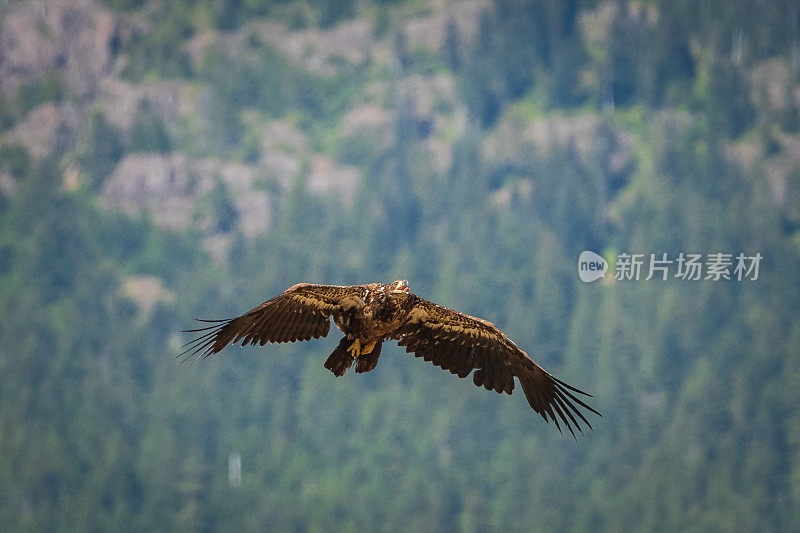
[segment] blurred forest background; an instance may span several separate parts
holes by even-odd
[[[534,0],[530,1],[257,0],[0,1],[0,524],[12,530],[483,530],[798,531],[800,524],[800,5],[793,1]],[[259,349],[233,348],[193,366],[177,366],[175,357],[194,319],[236,316],[299,281],[347,284],[407,278],[420,296],[493,321],[555,376],[594,394],[595,428],[576,441],[542,422],[519,394],[499,397],[387,345],[375,372],[336,379],[321,365],[339,339]],[[758,281],[626,281],[583,284],[577,276],[577,256],[586,249],[602,253],[762,253]]]

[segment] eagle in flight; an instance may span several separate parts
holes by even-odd
[[[323,365],[337,376],[343,376],[354,361],[357,374],[375,369],[384,340],[394,339],[410,353],[463,378],[472,372],[475,385],[510,395],[515,387],[514,376],[518,379],[529,404],[547,422],[549,416],[561,432],[560,419],[574,437],[573,425],[582,432],[578,419],[592,428],[576,404],[600,416],[598,412],[576,396],[590,395],[557,379],[543,369],[491,322],[461,313],[426,300],[410,292],[407,280],[397,280],[390,284],[375,283],[349,286],[298,284],[238,317],[225,320],[200,320],[213,325],[184,331],[201,335],[184,345],[185,350],[179,356],[185,360],[194,356],[207,357],[220,351],[230,343],[260,345],[324,338],[330,330],[330,317],[345,335]]]

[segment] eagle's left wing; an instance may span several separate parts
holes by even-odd
[[[577,408],[576,404],[596,414],[600,414],[573,394],[590,395],[555,378],[543,369],[491,322],[464,314],[428,301],[415,295],[409,295],[415,300],[407,321],[399,328],[394,336],[405,350],[465,379],[474,368],[473,380],[475,384],[499,392],[513,393],[515,375],[519,379],[529,405],[547,421],[549,415],[560,432],[559,417],[570,431],[574,435],[570,421],[581,432],[581,427],[573,414],[578,416],[590,429],[590,424]]]
[[[185,351],[178,356],[187,359],[195,355],[205,357],[218,352],[230,343],[253,344],[280,343],[324,337],[329,333],[331,315],[336,317],[352,308],[365,305],[362,298],[365,292],[365,285],[348,286],[324,285],[302,283],[293,286],[277,296],[236,318],[224,320],[200,321],[215,323],[211,326],[185,331],[203,334],[197,338],[184,345]]]

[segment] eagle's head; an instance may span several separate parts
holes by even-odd
[[[395,280],[389,287],[389,293],[393,293],[397,294],[402,293],[409,293],[409,288],[407,280]]]

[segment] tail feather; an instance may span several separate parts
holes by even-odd
[[[334,373],[335,376],[339,377],[345,374],[352,364],[354,359],[350,352],[346,351],[354,341],[346,336],[341,339],[339,344],[324,363],[324,367]]]
[[[377,365],[381,350],[382,341],[376,343],[372,351],[368,354],[360,356],[356,361],[356,373],[364,373],[373,370]]]

